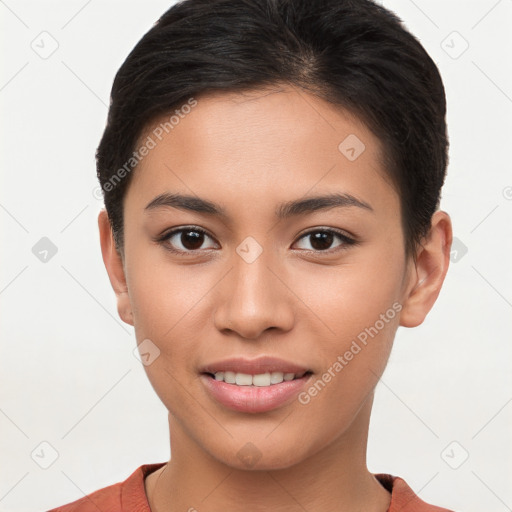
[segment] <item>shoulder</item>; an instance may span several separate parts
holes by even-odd
[[[74,501],[52,509],[46,512],[98,512],[99,509],[103,512],[150,512],[144,485],[144,479],[147,475],[161,467],[164,463],[158,463],[154,464],[147,464],[140,466],[125,480],[108,486],[95,491]]]
[[[120,497],[122,483],[117,483],[110,486],[100,489],[72,502],[66,504],[50,510],[49,512],[98,512],[98,510],[107,511],[114,510],[115,508],[120,509],[121,500]]]
[[[454,512],[448,509],[429,504],[419,498],[406,482],[404,479],[394,475],[379,473],[381,474],[374,474],[375,478],[391,493],[391,501],[390,506],[387,512]]]

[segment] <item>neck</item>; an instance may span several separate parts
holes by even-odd
[[[146,491],[152,512],[202,511],[217,512],[240,509],[255,512],[271,510],[278,512],[303,511],[313,512],[320,511],[352,512],[356,510],[364,510],[370,512],[387,512],[391,496],[366,468],[366,449],[370,414],[373,398],[373,393],[365,403],[348,429],[333,442],[299,463],[283,469],[259,470],[244,470],[227,466],[210,455],[187,434],[173,416],[169,415],[169,423],[172,442],[172,457],[168,463],[146,479]]]

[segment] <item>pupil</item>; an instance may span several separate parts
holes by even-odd
[[[203,240],[202,241],[203,234],[193,231],[182,232],[181,238],[181,242],[185,248],[191,250],[195,250],[202,246]]]
[[[324,250],[329,248],[332,243],[333,235],[332,233],[323,232],[319,232],[312,235],[312,239],[311,244],[314,249],[319,250]]]

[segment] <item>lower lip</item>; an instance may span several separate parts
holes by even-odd
[[[307,374],[300,378],[268,386],[240,386],[216,380],[208,374],[202,374],[200,378],[212,396],[224,406],[237,411],[249,413],[255,413],[266,412],[277,408],[289,402],[299,393],[311,376],[313,374]]]

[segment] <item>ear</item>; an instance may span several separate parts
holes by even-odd
[[[102,209],[99,214],[98,219],[98,224],[100,236],[100,241],[103,260],[112,286],[116,295],[118,312],[120,317],[124,322],[133,326],[133,315],[127,287],[123,260],[118,252],[116,248],[110,223],[106,210]]]
[[[432,217],[430,231],[423,241],[421,247],[418,249],[416,263],[411,262],[410,276],[402,303],[403,307],[400,314],[400,325],[406,327],[416,327],[422,323],[433,306],[439,294],[448,269],[450,258],[450,252],[452,241],[452,230],[451,219],[445,211],[437,210]]]

